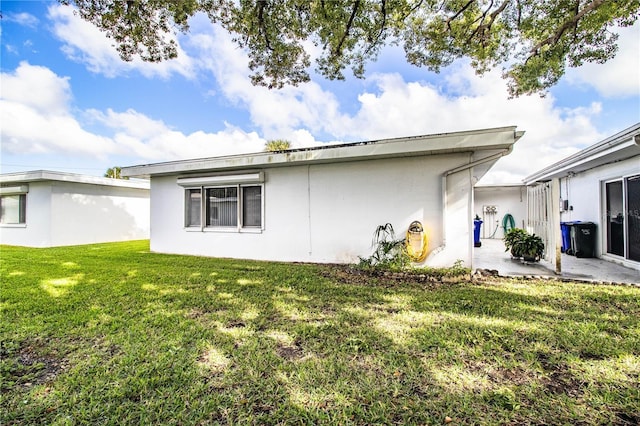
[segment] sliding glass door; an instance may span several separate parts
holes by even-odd
[[[640,175],[626,179],[626,192],[628,224],[627,252],[629,260],[640,261]]]
[[[607,221],[607,252],[613,254],[620,256],[624,256],[624,217],[623,194],[623,182],[620,181],[606,183],[606,199]]]
[[[640,175],[630,177],[606,183],[605,187],[606,207],[607,252],[619,256],[636,261],[640,261]]]

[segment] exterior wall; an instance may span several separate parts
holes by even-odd
[[[452,265],[458,258],[471,265],[471,175],[469,171],[452,174],[446,183],[451,193],[446,202],[450,209],[451,248],[446,250],[438,249],[443,243],[443,209],[442,176],[443,172],[469,162],[469,154],[456,154],[359,161],[347,163],[333,163],[270,168],[264,169],[264,229],[260,232],[226,232],[186,230],[184,226],[185,190],[176,183],[177,175],[151,177],[151,249],[158,252],[282,261],[333,262],[342,263],[353,262],[372,253],[371,240],[376,226],[391,223],[399,237],[403,236],[412,220],[421,220],[429,239],[429,247],[433,252],[426,264]]]
[[[596,256],[601,257],[606,256],[606,208],[604,190],[605,181],[638,174],[640,170],[640,157],[636,156],[626,160],[605,165],[582,172],[569,177],[560,178],[560,196],[562,200],[568,200],[570,209],[561,211],[561,222],[578,221],[588,221],[596,223],[597,227]],[[622,262],[630,266],[640,269],[640,265],[636,262],[627,261]]]
[[[131,188],[111,187],[63,182],[52,182],[51,197],[51,237],[52,245],[57,246],[133,240],[149,238],[149,191]]]
[[[481,231],[481,238],[489,238],[502,239],[504,235],[504,230],[502,227],[502,222],[505,215],[510,213],[514,218],[516,227],[521,228],[525,227],[527,211],[527,202],[526,187],[522,185],[520,186],[483,186],[474,188],[474,216],[477,215],[483,220]],[[487,213],[485,206],[496,206],[496,214]]]
[[[149,238],[149,190],[57,181],[44,181],[42,182],[29,182],[29,191],[27,195],[26,226],[3,226],[0,230],[2,244],[38,247],[58,246],[120,241]]]

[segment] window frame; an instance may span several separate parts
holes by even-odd
[[[1,199],[8,197],[18,197],[18,222],[4,222],[0,211],[0,226],[8,228],[12,227],[15,228],[23,228],[27,226],[27,203],[28,205],[27,195],[29,191],[28,185],[20,185],[22,186],[8,187],[4,187],[0,188],[0,207],[2,203]]]
[[[188,187],[184,189],[184,228],[188,230],[201,230],[202,226],[203,211],[203,204],[202,200],[203,196],[203,192],[202,187]],[[196,190],[200,193],[199,212],[199,224],[191,224],[191,209],[192,205],[190,196],[191,192]]]
[[[265,206],[264,183],[230,183],[210,185],[184,186],[184,227],[186,231],[233,233],[261,233],[265,228]],[[236,188],[237,193],[236,212],[236,224],[229,226],[218,226],[206,225],[208,212],[207,205],[208,201],[207,192],[211,189],[221,189],[223,188]],[[243,223],[245,220],[243,213],[244,203],[244,188],[249,187],[260,187],[260,226],[247,226]],[[189,197],[190,191],[198,190],[200,194],[200,225],[190,225],[188,221],[190,217],[190,199]]]

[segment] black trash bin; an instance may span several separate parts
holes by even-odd
[[[571,248],[572,254],[579,258],[591,258],[595,257],[596,224],[592,222],[576,222],[571,225]]]

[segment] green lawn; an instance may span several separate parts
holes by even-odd
[[[1,247],[1,424],[342,424],[605,424],[634,425],[640,423],[640,288],[497,279],[474,283],[431,283],[391,282],[359,276],[352,278],[342,269],[318,265],[284,264],[155,254],[149,252],[148,241],[48,249]]]

